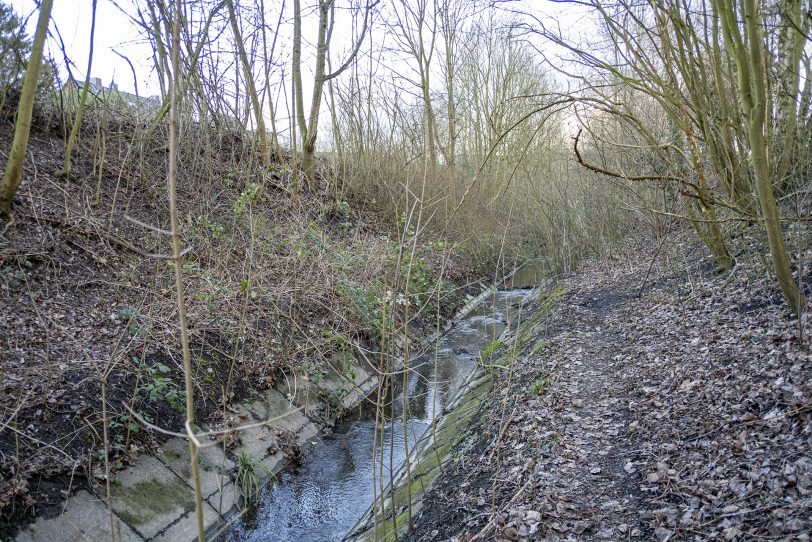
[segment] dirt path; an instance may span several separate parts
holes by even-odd
[[[555,504],[549,514],[551,521],[545,521],[539,526],[541,532],[564,537],[570,535],[579,538],[614,539],[621,535],[639,536],[646,530],[640,520],[639,511],[644,508],[643,496],[638,489],[640,477],[634,466],[636,444],[632,416],[629,408],[627,373],[615,354],[622,349],[623,336],[610,326],[616,312],[627,301],[627,292],[619,289],[605,290],[587,290],[566,296],[567,324],[573,332],[560,336],[555,347],[564,354],[560,360],[553,391],[556,401],[548,421],[558,430],[560,450],[558,456],[537,471],[547,501]]]
[[[636,441],[628,398],[628,376],[617,355],[623,346],[623,337],[612,325],[618,311],[629,303],[632,280],[575,289],[570,284],[535,340],[522,358],[516,374],[508,377],[512,383],[510,394],[501,393],[507,421],[501,446],[492,449],[489,462],[460,461],[451,467],[448,480],[440,483],[428,497],[429,504],[408,540],[515,540],[524,539],[575,540],[606,540],[642,536],[647,530],[638,513],[645,507],[639,488],[640,475],[634,467]],[[474,434],[500,433],[502,416],[491,418],[490,424],[471,429]],[[471,514],[498,502],[490,522],[475,529],[462,528],[478,526],[487,513]],[[487,455],[482,446],[472,445],[467,456]],[[469,513],[460,512],[461,500]],[[532,507],[523,502],[536,502]]]
[[[523,342],[511,370],[496,374],[490,396],[469,430],[470,438],[428,493],[407,540],[495,541],[682,540],[809,540],[812,509],[812,361],[807,344],[799,343],[795,324],[782,313],[779,294],[756,261],[740,261],[735,272],[726,276],[707,272],[700,259],[683,263],[692,273],[674,272],[674,260],[655,265],[642,296],[637,295],[648,268],[648,260],[595,263],[560,281],[566,292]],[[677,247],[691,258],[690,247]]]

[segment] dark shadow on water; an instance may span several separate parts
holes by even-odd
[[[384,465],[384,486],[405,460],[405,441],[411,448],[429,426],[433,416],[441,414],[455,392],[476,366],[479,352],[499,336],[528,295],[529,290],[499,291],[441,338],[435,351],[411,360],[406,386],[408,412],[405,436],[403,429],[403,392],[399,385],[394,391],[395,400],[389,402],[394,410],[394,421],[383,427],[385,447],[373,458],[373,440],[375,436],[375,413],[373,408],[363,409],[338,426],[335,432],[316,447],[297,473],[283,472],[277,482],[264,488],[256,505],[256,514],[252,521],[238,521],[234,529],[220,539],[231,542],[318,542],[339,541],[363,514],[374,499],[373,472],[379,470],[381,458]],[[391,409],[387,417],[392,420]]]

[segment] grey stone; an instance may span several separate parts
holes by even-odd
[[[116,475],[119,483],[113,487],[113,508],[119,516],[145,538],[152,538],[194,507],[194,494],[192,489],[170,469],[153,456],[142,456],[135,465]]]
[[[191,542],[197,540],[197,520],[196,511],[192,509],[162,533],[153,540],[153,542]],[[215,524],[219,520],[219,516],[205,500],[203,503],[203,515],[204,531]]]
[[[309,447],[315,445],[320,439],[320,431],[316,425],[309,421],[296,435],[297,443],[301,448]]]
[[[249,411],[255,416],[258,421],[268,421],[270,426],[297,432],[309,421],[300,407],[284,396],[274,388],[266,391],[263,399],[254,403],[248,407]]]
[[[235,428],[241,443],[240,449],[234,455],[238,458],[243,451],[250,457],[259,460],[263,459],[269,455],[268,448],[273,445],[277,444],[278,439],[274,434],[272,428],[267,425],[256,426],[256,422],[251,420],[247,425]]]
[[[236,485],[232,482],[228,483],[223,489],[210,496],[207,500],[214,510],[218,512],[220,516],[227,516],[238,503],[240,500],[238,491]]]
[[[345,372],[337,370],[344,361],[340,359],[334,359],[327,375],[317,385],[324,397],[332,397],[340,398],[340,408],[349,409],[356,406],[368,396],[377,384],[377,379],[373,379],[364,367],[358,366],[354,367],[354,378]]]
[[[220,489],[221,483],[229,482],[229,474],[234,467],[234,462],[226,457],[220,444],[199,449],[199,456],[201,488],[204,498],[208,497]],[[161,454],[157,457],[179,476],[185,480],[190,487],[194,488],[191,473],[190,453],[188,441],[178,438],[167,441],[161,448]],[[202,444],[207,444],[212,441],[202,438]]]
[[[110,521],[105,503],[86,491],[80,491],[68,500],[63,514],[49,519],[39,518],[17,536],[16,542],[86,542],[90,540],[111,540]],[[116,539],[120,542],[138,542],[142,540],[134,531],[114,515],[114,524],[118,535]]]
[[[305,415],[311,415],[322,406],[320,391],[311,381],[301,378],[293,378],[277,384],[275,389],[284,397],[290,400],[293,404],[302,409]]]
[[[285,468],[285,458],[284,453],[280,451],[263,459],[261,462],[268,471],[272,473],[274,477]],[[257,473],[261,479],[266,479],[268,474],[260,469]]]

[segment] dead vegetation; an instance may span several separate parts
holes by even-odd
[[[0,401],[4,431],[0,433],[3,479],[0,500],[6,530],[60,503],[71,492],[104,475],[104,456],[101,375],[106,379],[107,422],[113,467],[123,466],[153,446],[157,437],[135,421],[123,403],[154,424],[168,428],[181,427],[185,410],[172,262],[163,256],[169,253],[164,181],[166,150],[160,128],[151,135],[134,137],[131,121],[94,112],[87,117],[70,179],[55,178],[62,142],[57,133],[49,131],[43,111],[32,135],[25,172],[31,181],[22,188],[14,219],[0,237],[0,293],[4,306],[15,308],[0,315],[2,390]],[[286,374],[294,378],[314,378],[335,352],[347,351],[353,363],[361,363],[364,350],[374,347],[380,332],[376,305],[387,284],[394,284],[398,254],[397,231],[383,219],[335,195],[328,183],[336,179],[321,176],[318,193],[302,192],[299,207],[291,207],[286,190],[291,170],[281,163],[268,168],[251,164],[252,148],[238,133],[222,133],[222,146],[207,157],[192,143],[197,126],[188,126],[181,151],[179,180],[181,225],[188,252],[184,260],[196,394],[195,411],[200,423],[221,418],[230,407]],[[436,287],[443,267],[443,312],[447,315],[461,295],[453,284],[465,284],[460,258],[450,247],[444,251],[421,243],[414,266],[421,271],[413,289],[415,297]],[[7,152],[11,125],[0,126],[0,154]]]
[[[423,314],[449,314],[469,280],[497,276],[530,257],[541,257],[556,272],[574,270],[586,256],[611,254],[626,237],[638,242],[624,260],[568,278],[568,308],[550,331],[551,343],[528,351],[522,370],[498,387],[499,420],[480,420],[482,433],[452,475],[454,514],[473,537],[789,537],[803,532],[808,464],[800,459],[808,429],[808,368],[804,350],[808,280],[808,181],[812,152],[812,67],[809,6],[795,0],[617,4],[595,1],[550,3],[573,11],[552,14],[462,0],[269,2],[136,0],[118,9],[151,50],[157,97],[138,96],[138,74],[129,59],[136,95],[60,75],[78,64],[93,66],[93,31],[89,58],[71,60],[60,37],[46,66],[40,62],[52,1],[39,3],[39,39],[27,40],[20,18],[3,5],[0,66],[0,157],[6,164],[0,203],[0,298],[9,310],[0,311],[0,471],[0,534],[5,534],[94,478],[112,484],[113,471],[153,445],[155,437],[132,415],[163,428],[210,421],[283,376],[315,380],[337,353],[347,370],[368,360],[390,377],[396,356],[392,338],[426,330]],[[715,260],[701,264],[671,238],[688,224]],[[557,15],[580,17],[585,24],[561,30]],[[313,73],[312,99],[306,109],[302,74]],[[346,47],[332,40],[335,26],[348,29]],[[318,23],[316,40],[302,39],[302,27]],[[778,289],[798,323],[785,319]],[[598,511],[589,507],[607,495],[615,496]],[[453,524],[434,522],[436,530],[451,534]],[[435,535],[420,526],[414,537]]]
[[[638,297],[651,260],[640,258],[640,245],[618,259],[590,261],[583,270],[559,281],[566,290],[550,318],[527,339],[512,371],[497,373],[491,396],[475,420],[468,443],[457,451],[457,459],[435,483],[407,540],[805,540],[810,528],[812,465],[809,460],[812,419],[812,364],[806,340],[800,340],[797,323],[782,308],[781,293],[771,280],[769,267],[761,257],[741,256],[734,274],[715,274],[705,252],[683,238],[672,240],[672,249],[660,255]],[[732,244],[740,255],[765,251],[766,242],[749,228]],[[673,272],[673,265],[686,266],[687,272]]]

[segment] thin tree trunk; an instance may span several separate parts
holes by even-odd
[[[767,91],[765,77],[764,46],[756,0],[742,0],[746,41],[741,33],[734,6],[723,0],[714,0],[714,8],[722,19],[726,44],[733,53],[737,69],[740,99],[747,123],[748,136],[756,190],[761,208],[775,275],[790,309],[799,317],[804,308],[806,301],[792,275],[771,180],[767,141]]]
[[[782,138],[776,172],[776,180],[779,190],[785,186],[790,167],[791,159],[794,153],[798,114],[797,101],[799,92],[800,64],[809,23],[809,17],[802,17],[802,0],[785,0],[780,3],[781,27],[779,34],[778,47],[779,59],[777,119],[778,137]]]
[[[771,182],[766,133],[767,97],[767,84],[765,80],[764,46],[756,0],[744,0],[745,26],[750,47],[749,62],[749,69],[751,73],[752,101],[750,105],[748,130],[752,160],[755,176],[756,191],[761,205],[765,228],[767,233],[776,278],[790,308],[799,319],[806,303],[805,298],[794,278],[790,266],[780,221],[780,217]],[[748,68],[740,65],[739,70]]]
[[[6,168],[0,189],[0,216],[11,214],[11,200],[16,193],[21,183],[23,166],[30,132],[33,107],[41,68],[44,45],[53,4],[53,0],[42,0],[36,29],[19,104],[14,136]]]
[[[269,67],[273,57],[282,17],[284,13],[285,0],[283,0],[280,10],[279,19],[277,23],[273,44],[269,55],[267,48],[267,38],[266,33],[264,0],[260,0],[263,48],[263,58],[265,81],[265,92],[267,96],[270,111],[271,131],[271,144],[274,157],[280,164],[284,159],[281,147],[279,143],[275,117],[275,106],[271,91],[270,78],[270,71]]]
[[[170,109],[168,186],[171,236],[176,288],[183,358],[186,402],[186,431],[189,437],[191,469],[195,494],[195,507],[198,542],[205,542],[202,495],[197,447],[194,438],[195,423],[194,412],[194,390],[191,359],[186,314],[185,296],[183,278],[183,267],[177,203],[177,175],[178,165],[177,160],[178,148],[178,88],[180,80],[180,21],[182,9],[181,0],[176,0],[172,32],[172,82],[170,90]]]
[[[269,166],[271,162],[271,147],[266,130],[259,99],[256,88],[251,69],[242,39],[242,35],[240,31],[234,6],[233,0],[226,0],[232,32],[235,38],[239,56],[242,66],[246,83],[246,90],[255,114],[256,132],[260,143],[263,163],[264,166]]]
[[[81,94],[74,122],[65,148],[63,160],[63,168],[54,173],[60,177],[68,177],[71,172],[71,162],[72,154],[81,125],[89,92],[91,77],[96,19],[97,4],[97,0],[93,0],[92,7],[92,19],[90,37],[90,46],[87,66],[86,79]]]

